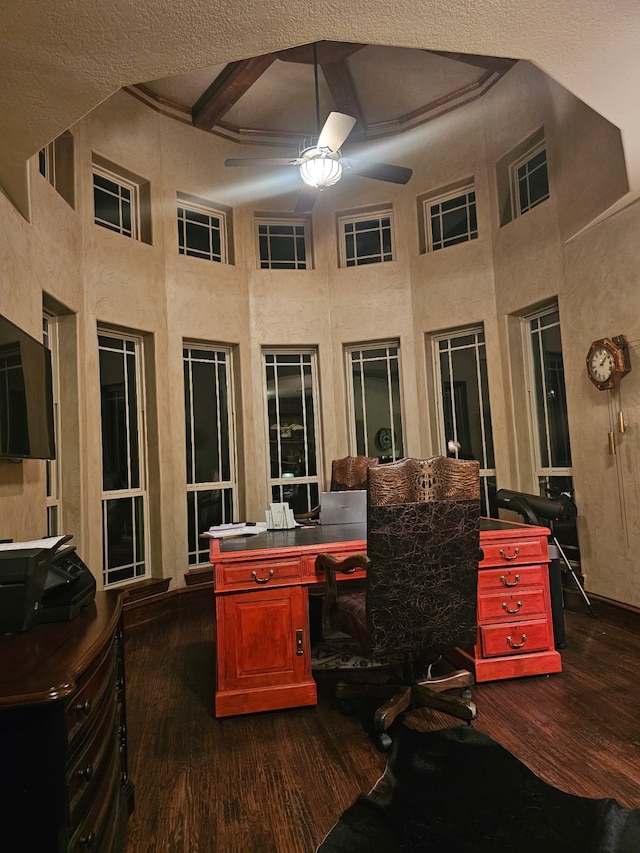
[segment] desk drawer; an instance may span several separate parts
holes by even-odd
[[[307,580],[311,580],[315,579],[319,582],[324,582],[324,570],[317,571],[315,566],[316,554],[302,558],[303,569],[303,575]],[[366,571],[357,567],[352,573],[346,574],[338,574],[336,579],[340,580],[354,578],[362,578],[366,577]],[[338,552],[328,551],[322,553],[330,553],[338,560],[343,560],[351,555],[365,553],[361,550],[352,550],[350,551],[342,551]]]
[[[488,657],[530,653],[544,651],[551,648],[548,620],[524,621],[480,627],[480,634],[483,656]]]
[[[515,567],[500,569],[481,570],[478,574],[478,594],[500,590],[517,592],[543,586],[545,578],[548,574],[548,569],[546,565],[537,565],[533,566]]]
[[[511,592],[483,594],[478,599],[478,617],[481,622],[511,622],[515,620],[528,619],[532,617],[545,617],[545,601],[542,588],[534,589],[526,589],[519,592]]]
[[[262,561],[257,560],[231,564],[216,565],[216,591],[228,590],[257,589],[266,586],[272,586],[289,585],[300,581],[302,576],[302,559],[297,558]]]
[[[517,565],[548,561],[548,551],[546,538],[541,537],[521,539],[515,537],[507,542],[495,542],[481,543],[484,557],[480,564],[480,568],[504,565]]]

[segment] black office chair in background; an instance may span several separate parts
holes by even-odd
[[[477,713],[471,699],[442,694],[452,688],[465,688],[473,683],[473,675],[465,670],[451,671],[440,677],[423,668],[446,648],[476,642],[480,498],[478,462],[435,457],[424,460],[409,458],[368,469],[367,555],[353,555],[341,561],[325,553],[318,556],[315,565],[326,573],[326,592],[323,605],[323,629],[339,630],[357,639],[367,657],[390,662],[398,677],[372,683],[343,680],[337,685],[336,697],[345,701],[364,696],[386,700],[374,714],[373,724],[377,743],[383,750],[391,744],[385,733],[395,718],[410,706],[429,706],[470,723]],[[346,582],[337,583],[337,574],[351,572],[357,565],[367,569],[365,589],[349,589]]]
[[[367,490],[367,473],[369,468],[378,465],[378,458],[361,455],[356,456],[348,456],[332,461],[330,491]],[[318,506],[308,512],[296,514],[295,518],[299,521],[319,519],[320,507]]]

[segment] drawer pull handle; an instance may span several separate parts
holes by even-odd
[[[506,601],[502,603],[502,608],[509,614],[514,614],[518,612],[522,606],[522,601],[517,601],[515,609],[510,609],[509,605]]]
[[[300,656],[304,654],[303,639],[303,630],[299,628],[296,632],[296,655]]]
[[[511,648],[515,649],[519,649],[523,647],[527,640],[527,634],[521,634],[521,643],[515,643],[510,635],[507,638],[507,642]]]
[[[275,570],[270,569],[266,577],[258,577],[256,570],[252,571],[251,575],[255,582],[259,584],[266,584],[273,575]]]
[[[96,836],[94,831],[90,831],[87,836],[81,836],[79,839],[79,845],[88,849],[93,847],[96,840]]]
[[[514,560],[518,557],[520,549],[516,547],[512,555],[506,553],[504,549],[499,549],[499,553],[502,557],[504,559],[508,561]]]
[[[77,712],[84,715],[84,716],[88,716],[91,710],[92,704],[91,700],[87,699],[85,702],[76,704],[74,707]]]
[[[89,782],[93,776],[93,764],[89,764],[87,767],[81,770],[77,771],[77,776],[86,782]]]
[[[520,575],[515,575],[514,581],[507,581],[506,577],[503,575],[499,578],[505,587],[514,587],[518,585],[520,579]]]

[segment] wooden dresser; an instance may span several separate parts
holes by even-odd
[[[116,853],[125,849],[127,819],[133,808],[133,787],[127,769],[124,656],[121,623],[122,604],[119,594],[98,592],[95,601],[70,621],[39,625],[26,632],[0,637],[0,821],[3,853],[88,853]]]
[[[481,545],[484,556],[479,565],[478,586],[478,639],[473,649],[456,649],[455,662],[473,671],[477,682],[560,672],[562,668],[561,656],[555,647],[549,585],[548,529],[541,527],[486,518],[481,520]]]

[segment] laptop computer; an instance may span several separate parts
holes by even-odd
[[[350,491],[342,491],[322,492],[320,498],[320,525],[360,523],[366,523],[367,495],[367,490],[354,490]]]

